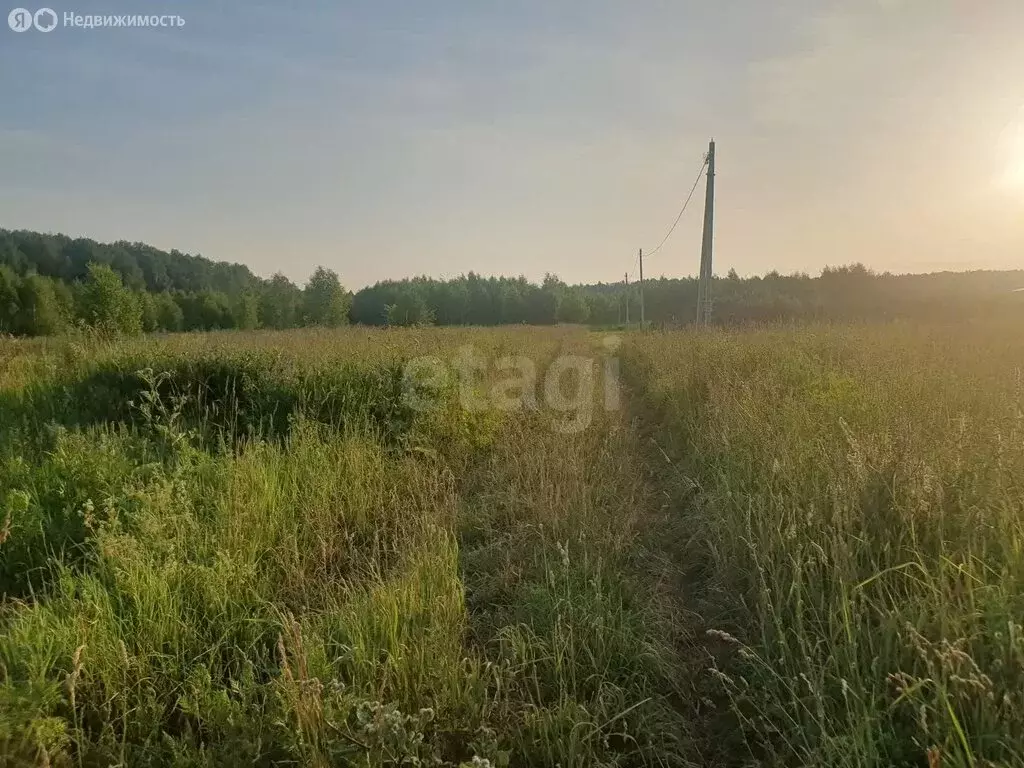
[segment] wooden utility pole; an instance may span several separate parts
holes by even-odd
[[[713,139],[709,145],[709,149],[707,157],[707,180],[704,217],[702,242],[700,275],[698,285],[698,291],[697,324],[707,326],[710,320],[711,310],[711,291],[713,271],[713,242],[714,220],[715,182],[715,143]]]
[[[625,289],[624,293],[625,305],[625,323],[628,328],[629,322],[629,293],[628,272],[624,274],[624,281]]]
[[[639,269],[640,303],[640,325],[642,331],[645,326],[645,311],[644,288],[643,257],[643,250],[639,249]]]

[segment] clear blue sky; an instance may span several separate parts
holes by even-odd
[[[82,2],[52,8],[77,14],[176,13],[187,21],[182,29],[57,29],[50,33],[0,31],[0,226],[64,232],[104,240],[131,239],[246,264],[262,275],[279,270],[302,282],[317,263],[332,267],[353,289],[382,278],[413,275],[557,273],[570,282],[620,279],[638,249],[658,243],[692,183],[710,135],[719,141],[717,272],[810,271],[854,260],[897,271],[1024,267],[1024,3],[1019,0],[469,0],[330,2]],[[700,199],[667,246],[649,265],[650,274],[687,275],[698,268]]]

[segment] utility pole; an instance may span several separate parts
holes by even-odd
[[[629,293],[628,272],[624,274],[625,294],[625,323],[628,328],[629,325]]]
[[[641,248],[639,251],[639,262],[640,308],[640,327],[642,331],[645,326],[645,312],[644,289],[643,256],[643,252]]]
[[[709,144],[709,149],[707,157],[707,180],[704,217],[701,256],[701,264],[698,291],[697,324],[707,326],[710,320],[711,310],[711,291],[713,271],[713,243],[714,221],[715,181],[715,143],[713,139]]]

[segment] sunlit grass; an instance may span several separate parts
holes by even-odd
[[[0,498],[3,508],[0,554],[0,764],[99,765],[558,765],[683,765],[690,749],[684,719],[671,703],[683,678],[666,599],[645,580],[651,568],[636,568],[644,542],[664,523],[639,470],[636,444],[620,413],[598,414],[590,430],[573,436],[552,431],[548,413],[466,412],[449,389],[438,392],[437,409],[410,413],[392,383],[401,361],[424,353],[445,358],[469,343],[489,359],[524,353],[542,370],[560,350],[591,353],[585,331],[500,329],[189,334],[131,341],[84,338],[0,348],[9,363],[0,379]]]
[[[451,385],[432,390],[434,409],[412,411],[402,397],[402,362],[424,355],[448,361],[469,345],[489,360],[524,354],[543,373],[559,354],[600,358],[607,340],[579,329],[442,329],[236,332],[114,340],[91,336],[0,345],[0,765],[544,765],[577,766],[696,765],[1024,765],[1024,341],[1015,328],[994,323],[955,327],[896,325],[628,334],[618,355],[631,395],[594,391],[588,429],[564,432],[546,404],[514,410],[468,408]]]
[[[709,640],[719,659],[718,679],[752,755],[768,763],[818,765],[924,765],[928,752],[942,765],[1020,765],[1024,760],[1024,441],[1024,337],[1005,328],[977,326],[957,329],[883,326],[648,335],[634,339],[625,363],[664,423],[661,438],[699,489],[697,503],[686,507],[707,627],[737,636],[739,644]]]

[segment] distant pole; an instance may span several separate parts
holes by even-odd
[[[701,256],[701,266],[698,291],[697,325],[709,325],[711,311],[711,291],[713,271],[713,242],[714,220],[715,182],[715,143],[713,139],[709,144],[709,149],[707,157],[707,180]]]
[[[624,274],[625,292],[625,323],[628,328],[630,320],[629,319],[629,293],[628,272]]]
[[[641,248],[639,251],[639,269],[640,303],[640,325],[642,331],[645,326],[645,310],[644,287],[643,256],[643,252]]]

